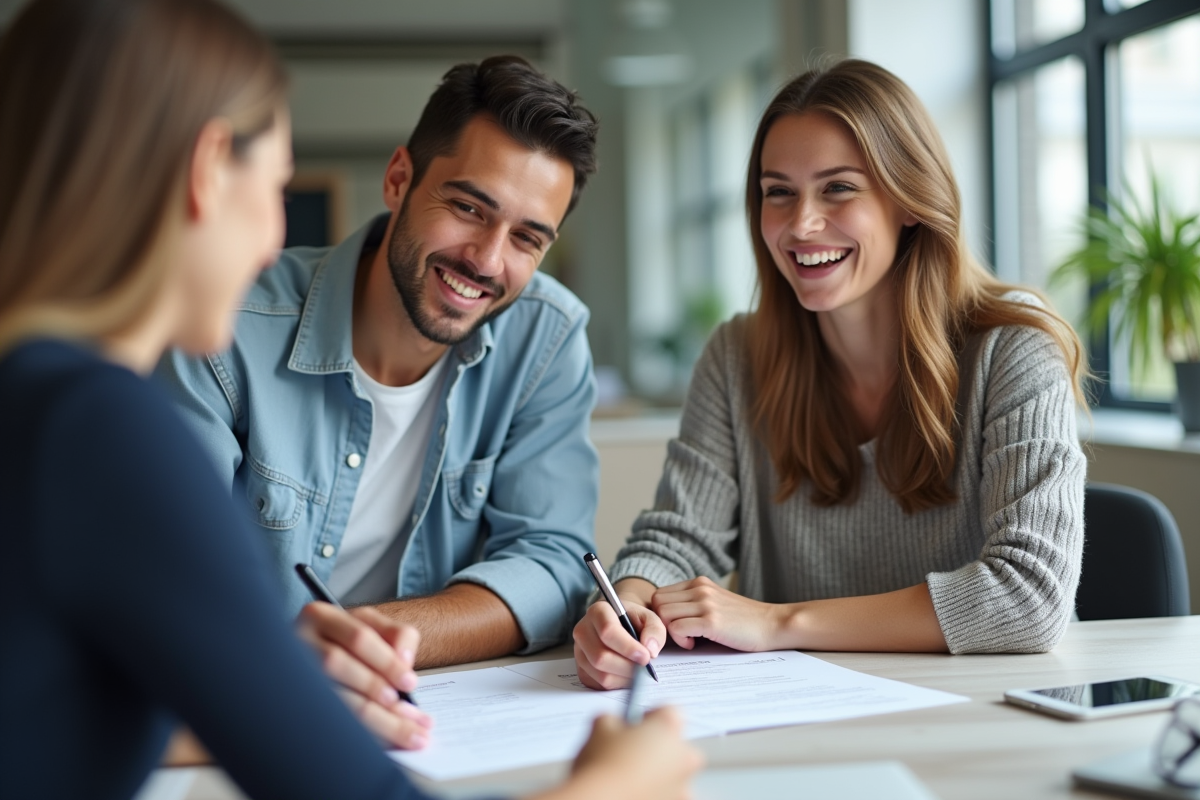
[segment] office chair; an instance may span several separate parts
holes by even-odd
[[[1076,596],[1076,610],[1080,620],[1115,619],[1189,615],[1190,611],[1190,594],[1184,551],[1179,531],[1173,516],[1163,503],[1150,494],[1124,486],[1090,483],[1085,488],[1085,539],[1081,581]]]

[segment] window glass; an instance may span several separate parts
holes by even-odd
[[[685,287],[706,286],[711,284],[711,246],[706,216],[709,205],[710,163],[707,157],[709,133],[709,108],[706,102],[693,102],[681,108],[675,120],[675,214],[676,218],[678,286]]]
[[[1085,17],[1084,0],[996,0],[992,5],[993,50],[997,57],[1008,58],[1018,51],[1029,49],[1080,31],[1083,27]]]
[[[1118,133],[1114,148],[1117,163],[1110,179],[1113,191],[1140,205],[1148,202],[1151,172],[1155,173],[1168,203],[1180,214],[1200,213],[1200,16],[1193,16],[1124,40],[1116,47],[1113,62],[1116,73]],[[1156,355],[1144,369],[1130,369],[1126,343],[1114,342],[1111,368],[1114,395],[1139,400],[1170,400],[1174,393],[1174,374],[1168,358],[1156,349]]]
[[[708,299],[711,310],[722,319],[734,313],[748,311],[751,305],[756,273],[752,248],[747,229],[744,195],[749,157],[760,109],[756,105],[754,75],[747,69],[721,83],[713,92],[711,149],[709,156],[712,167],[712,195],[711,220],[713,239],[713,282]]]
[[[1087,294],[1084,283],[1048,286],[1049,272],[1085,240],[1081,224],[1087,208],[1087,169],[1086,165],[1084,71],[1081,61],[1072,57],[1053,62],[1014,79],[996,84],[993,94],[994,118],[994,174],[996,219],[995,246],[997,272],[1004,280],[1029,285],[1047,292],[1058,311],[1073,321],[1079,321]]]
[[[641,338],[631,369],[638,392],[664,400],[683,395],[693,365],[714,325],[733,314],[750,310],[757,272],[746,224],[744,193],[748,158],[756,125],[766,98],[773,94],[776,80],[766,65],[754,62],[676,103],[639,105],[638,115],[659,119],[665,144],[663,158],[668,159],[662,224],[654,227],[654,220],[636,220],[652,228],[647,235],[667,238],[671,246],[663,249],[661,261],[640,263],[634,281],[640,287],[665,286],[653,305],[639,297],[634,300]],[[651,284],[647,272],[654,271],[659,283]],[[638,131],[644,141],[648,129]],[[647,203],[645,213],[654,213]]]

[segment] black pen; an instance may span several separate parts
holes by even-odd
[[[323,583],[309,565],[301,563],[295,564],[295,570],[306,587],[316,600],[327,603],[343,610],[345,609],[337,599]],[[416,707],[416,703],[406,691],[396,689],[400,699]]]
[[[635,640],[640,642],[640,638],[635,630],[600,561],[595,554],[589,552],[583,556],[584,563],[591,574],[604,597],[617,614],[622,626]],[[659,680],[652,666],[649,662],[646,666],[647,673],[657,682]]]

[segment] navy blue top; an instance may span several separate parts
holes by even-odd
[[[130,798],[159,760],[174,724],[185,722],[245,792],[252,797],[320,798],[424,798],[332,691],[314,656],[293,634],[261,546],[231,505],[229,495],[157,386],[74,345],[49,340],[22,344],[0,360],[0,707],[0,798]]]

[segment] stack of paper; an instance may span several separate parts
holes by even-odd
[[[586,739],[593,719],[600,714],[623,714],[628,691],[596,692],[581,686],[572,659],[522,663],[508,667],[446,673],[427,677],[414,695],[422,709],[434,717],[433,742],[426,750],[415,752],[394,751],[391,755],[402,764],[435,780],[447,780],[573,758]],[[683,710],[689,739],[761,728],[852,718],[964,702],[969,698],[858,673],[794,651],[743,653],[708,644],[691,651],[663,653],[654,663],[661,683],[647,682],[642,699],[647,709],[670,704]]]

